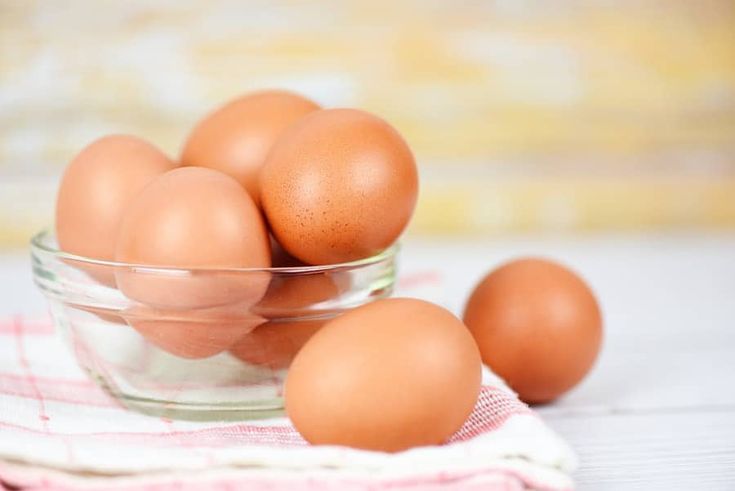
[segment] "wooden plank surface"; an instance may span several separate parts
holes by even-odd
[[[472,286],[488,269],[513,256],[532,254],[553,257],[572,265],[592,284],[599,297],[605,316],[605,341],[601,357],[589,377],[577,388],[554,404],[538,408],[544,419],[568,440],[579,456],[582,464],[575,477],[581,489],[735,489],[735,234],[694,234],[613,236],[463,240],[408,240],[402,251],[402,277],[408,280],[419,277],[435,278],[414,292],[419,296],[437,301],[460,313]],[[0,255],[0,315],[15,313],[37,313],[45,308],[42,299],[32,286],[26,253]]]
[[[570,415],[563,417],[544,418],[570,443],[582,460],[582,465],[575,476],[579,489],[611,490],[626,489],[650,489],[735,490],[735,409],[724,410],[700,408],[674,412],[660,407],[647,413],[613,413],[597,415]]]

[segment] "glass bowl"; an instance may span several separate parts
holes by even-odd
[[[187,269],[126,264],[80,257],[59,251],[52,233],[43,231],[30,241],[34,280],[48,300],[53,319],[80,365],[109,393],[124,405],[146,413],[182,419],[245,419],[270,414],[283,408],[282,390],[287,370],[294,356],[313,333],[330,319],[348,310],[391,294],[395,283],[397,245],[373,257],[348,263],[320,266],[252,269]]]

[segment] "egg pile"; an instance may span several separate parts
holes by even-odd
[[[262,335],[235,343],[267,320],[257,315],[246,315],[256,303],[261,311],[282,313],[335,297],[345,287],[326,274],[290,278],[285,282],[265,272],[243,273],[232,269],[336,264],[357,260],[377,254],[393,244],[408,224],[416,202],[419,182],[413,154],[399,133],[381,118],[357,109],[324,109],[301,95],[281,90],[266,90],[245,95],[224,105],[199,122],[185,141],[179,160],[175,161],[144,140],[132,135],[108,135],[88,145],[69,164],[62,179],[56,205],[56,235],[61,250],[83,257],[143,266],[180,268],[192,274],[155,273],[139,268],[83,264],[83,268],[98,281],[115,288],[137,303],[118,321],[129,323],[149,341],[175,356],[194,359],[208,357],[229,349],[243,360],[268,356],[248,348]],[[289,351],[288,345],[302,334],[261,344],[262,350]],[[259,334],[271,331],[265,325]],[[283,333],[294,326],[282,326]]]
[[[358,260],[380,253],[396,241],[410,221],[418,195],[418,176],[413,154],[401,135],[383,119],[359,109],[324,109],[299,94],[278,90],[251,93],[225,104],[198,123],[185,142],[179,160],[172,159],[143,139],[128,135],[108,135],[88,145],[69,164],[62,179],[56,206],[56,235],[61,251],[98,260],[79,265],[96,281],[118,289],[135,303],[120,320],[136,329],[147,341],[178,357],[203,359],[225,351],[246,362],[277,369],[290,367],[285,384],[286,412],[308,442],[389,451],[442,443],[463,425],[475,405],[480,390],[482,362],[489,365],[529,402],[549,402],[582,380],[596,358],[601,340],[601,316],[594,295],[579,277],[561,265],[536,258],[511,262],[486,276],[470,297],[463,321],[441,307],[416,299],[398,298],[373,301],[329,321],[293,322],[266,319],[249,313],[254,304],[276,311],[300,308],[338,295],[341,285],[327,276],[304,276],[286,283],[262,270],[274,266],[328,265]],[[179,268],[187,274],[162,274],[154,268]]]

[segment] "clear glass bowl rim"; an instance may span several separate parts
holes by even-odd
[[[45,228],[33,236],[30,242],[32,252],[39,252],[50,255],[56,259],[97,266],[104,266],[112,268],[130,268],[141,271],[168,273],[179,273],[195,271],[204,273],[209,272],[244,273],[267,272],[277,274],[310,274],[341,270],[351,270],[379,263],[396,255],[401,247],[398,241],[381,252],[369,257],[353,261],[323,265],[314,265],[291,267],[245,268],[176,267],[166,266],[154,266],[143,264],[128,263],[104,260],[86,257],[65,252],[49,244],[49,241],[54,235],[50,228]]]

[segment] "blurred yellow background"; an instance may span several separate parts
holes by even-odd
[[[562,1],[366,1],[309,3],[293,1],[45,1],[0,0],[0,246],[23,245],[34,230],[50,223],[57,180],[63,167],[86,142],[111,131],[142,135],[175,156],[193,123],[216,105],[255,88],[282,87],[298,90],[327,106],[359,106],[384,116],[403,132],[421,164],[422,191],[412,233],[494,233],[514,231],[696,227],[735,227],[735,2],[722,0]]]

